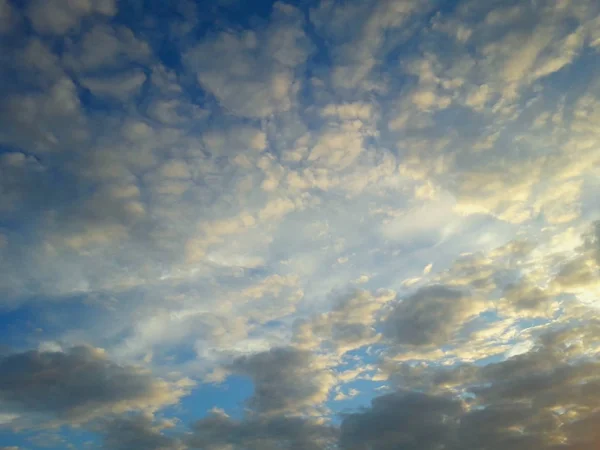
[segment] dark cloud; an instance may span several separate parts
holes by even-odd
[[[471,389],[481,404],[499,404],[505,402],[530,405],[541,412],[557,408],[591,408],[600,403],[600,362],[587,353],[593,344],[586,335],[587,327],[597,331],[597,323],[583,324],[583,332],[579,332],[575,329],[568,333],[563,330],[541,338],[538,344],[530,351],[496,364],[491,364],[480,369],[479,384]]]
[[[372,399],[371,406],[343,416],[340,427],[306,416],[296,415],[310,404],[317,405],[326,397],[334,379],[323,362],[312,353],[291,348],[282,348],[238,358],[228,369],[253,377],[255,392],[250,401],[251,410],[243,419],[233,419],[217,409],[184,432],[176,427],[172,432],[164,431],[175,423],[155,419],[149,414],[121,417],[103,422],[100,429],[106,449],[114,450],[136,448],[159,450],[201,449],[205,450],[232,449],[260,450],[283,449],[314,450],[334,448],[353,450],[418,450],[503,450],[507,448],[519,450],[592,450],[600,443],[598,406],[600,402],[600,364],[594,351],[600,332],[600,322],[582,320],[555,324],[538,332],[531,350],[503,361],[483,366],[465,364],[449,368],[402,365],[394,379],[400,386],[399,391]],[[131,405],[143,397],[156,397],[155,382],[146,374],[110,363],[101,351],[79,346],[66,353],[34,352],[7,356],[0,363],[2,401],[20,405],[21,411],[48,412],[67,418],[75,414],[93,415],[93,408],[100,408],[104,414],[117,411],[119,398]]]
[[[294,343],[302,348],[313,349],[321,345],[326,348],[330,348],[342,354],[348,351],[376,342],[380,338],[375,329],[377,316],[383,311],[382,306],[395,297],[395,292],[382,290],[375,295],[365,290],[352,290],[336,299],[330,312],[318,314],[309,320],[298,320],[294,325]]]
[[[33,190],[37,187],[48,189],[49,184],[44,183],[44,176],[45,167],[34,157],[26,155],[20,152],[5,153],[0,155],[0,216],[7,214],[14,215],[21,208],[25,206],[42,207],[42,200],[38,195],[37,199]]]
[[[249,406],[257,412],[270,413],[296,411],[316,406],[324,402],[335,379],[333,374],[326,367],[312,352],[289,348],[279,348],[249,356],[245,356],[238,359],[230,366],[233,371],[250,376],[255,384],[254,394],[249,401]]]
[[[151,416],[141,415],[119,418],[110,421],[105,424],[102,431],[104,443],[104,448],[112,450],[129,450],[133,449],[156,450],[183,450],[185,447],[179,438],[167,436],[161,432],[168,424],[162,423],[156,423]]]
[[[335,427],[322,424],[309,418],[279,416],[265,419],[249,419],[241,421],[236,421],[221,413],[217,412],[193,424],[193,433],[189,441],[190,447],[195,449],[214,450],[230,447],[236,449],[259,450],[291,449],[298,450],[316,450],[334,447],[337,437],[337,431]]]
[[[518,282],[507,286],[504,290],[504,295],[498,305],[501,312],[507,313],[520,316],[551,316],[553,311],[552,294],[536,286],[526,279],[523,279]]]
[[[399,385],[429,393],[428,402],[433,398],[440,402],[452,397],[456,403],[461,399],[465,407],[452,413],[442,422],[451,429],[441,428],[445,431],[444,440],[439,442],[420,441],[415,448],[474,449],[486,450],[515,449],[557,450],[597,448],[600,438],[596,430],[600,424],[597,409],[600,402],[600,363],[597,358],[597,344],[600,333],[600,325],[596,320],[561,323],[543,331],[538,335],[531,350],[501,362],[480,366],[466,363],[446,370],[426,365],[419,366],[402,364],[391,378]],[[386,396],[375,400],[371,409],[346,418],[342,427],[342,442],[368,443],[370,449],[397,447],[398,436],[392,433],[370,431],[376,424],[390,430],[401,430],[413,420],[382,406],[393,402]],[[418,429],[412,434],[403,435],[402,439],[415,439],[422,434]],[[394,425],[382,425],[387,419]],[[415,424],[407,429],[417,428]],[[419,415],[419,407],[414,414]],[[352,433],[344,432],[348,428]]]
[[[552,444],[552,432],[558,429],[559,421],[551,412],[541,412],[527,405],[511,404],[488,405],[485,409],[474,410],[462,417],[459,432],[459,448],[479,448],[487,450],[514,449],[542,449],[549,448]]]
[[[382,450],[401,448],[405,450],[430,450],[446,448],[455,441],[455,433],[458,419],[462,412],[462,406],[459,401],[444,397],[438,397],[416,392],[399,392],[375,398],[372,402],[371,408],[345,417],[341,427],[341,436],[340,445],[342,449],[359,450],[363,449]]]
[[[406,298],[395,307],[385,322],[385,335],[396,343],[420,346],[434,344],[441,345],[448,342],[468,319],[474,317],[482,311],[482,302],[466,295],[460,291],[441,285],[435,285],[422,288],[412,295]]]
[[[54,352],[32,351],[8,355],[0,359],[0,407],[3,413],[21,415],[29,419],[35,416],[60,422],[79,423],[107,413],[128,411],[138,409],[152,409],[167,404],[175,403],[185,391],[181,386],[153,378],[150,374],[132,366],[122,366],[110,361],[102,350],[79,345],[65,352]]]

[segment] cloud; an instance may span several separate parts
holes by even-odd
[[[75,1],[63,0],[34,0],[29,3],[27,10],[27,14],[32,23],[33,27],[40,33],[61,35],[79,26],[81,20],[85,17],[92,14],[98,14],[106,16],[112,16],[116,14],[117,9],[115,0],[79,0]]]
[[[20,152],[8,152],[0,155],[0,172],[2,181],[0,181],[0,214],[8,212],[14,212],[21,206],[30,202],[36,202],[35,196],[31,191],[31,185],[40,182],[40,175],[45,169],[38,159]]]
[[[294,337],[294,344],[301,348],[316,349],[322,346],[326,348],[332,348],[340,354],[377,342],[380,336],[375,329],[376,318],[386,303],[393,299],[396,294],[392,291],[384,291],[373,294],[364,290],[357,290],[344,295],[336,299],[330,312],[324,313],[307,320],[300,320],[295,324]]]
[[[457,419],[462,411],[461,402],[450,398],[438,397],[416,392],[397,392],[376,398],[372,402],[371,407],[359,412],[344,416],[341,427],[340,447],[344,449],[370,449],[379,450],[395,448],[414,449],[452,448],[454,444],[454,435]]]
[[[38,352],[1,353],[0,423],[29,427],[71,424],[101,433],[107,448],[330,448],[334,447],[462,449],[595,447],[598,331],[587,323],[597,313],[600,269],[599,227],[585,228],[597,216],[600,106],[593,56],[597,54],[599,6],[593,0],[520,2],[461,0],[448,9],[438,1],[388,0],[365,2],[321,0],[311,3],[262,5],[238,1],[123,2],[87,0],[0,2],[0,130],[0,318],[11,324],[1,337],[16,348],[38,348]],[[208,384],[191,393],[185,377],[231,386],[218,392],[218,407],[242,403],[245,411],[234,420],[215,410],[190,430],[175,418],[190,420],[213,388]],[[341,430],[334,416],[343,408],[367,402],[384,383],[400,391],[340,416]],[[255,386],[246,402],[233,396],[240,375]],[[77,426],[57,429],[65,441],[81,442]],[[187,393],[185,405],[172,406]],[[71,347],[85,341],[94,347]]]
[[[475,317],[485,309],[485,303],[460,291],[440,285],[421,288],[414,294],[404,299],[395,306],[385,322],[385,336],[397,343],[409,345],[443,345],[449,343],[466,321]]]
[[[243,33],[222,32],[196,46],[185,54],[185,60],[188,65],[197,75],[198,81],[202,87],[215,96],[224,109],[241,116],[253,118],[267,117],[277,112],[287,111],[292,107],[299,85],[295,75],[302,67],[313,49],[303,30],[303,18],[301,12],[291,5],[278,2],[274,4],[270,24],[263,29],[249,30]]]
[[[600,374],[600,368],[595,360],[580,357],[586,354],[587,342],[596,338],[599,326],[593,322],[569,324],[568,328],[554,330],[542,335],[532,350],[503,362],[480,368],[479,386],[470,389],[476,396],[475,400],[478,404],[485,405],[485,409],[474,409],[461,421],[461,432],[466,445],[488,441],[488,448],[500,448],[504,445],[512,445],[516,448],[526,448],[530,445],[545,449],[558,442],[573,444],[579,442],[591,447],[598,439],[590,432],[575,435],[570,430],[593,419],[595,394]],[[582,345],[575,343],[579,338]]]
[[[209,450],[216,450],[220,448],[244,448],[252,450],[282,448],[286,449],[315,450],[327,448],[336,443],[337,431],[335,427],[321,423],[311,418],[291,417],[280,416],[267,418],[251,418],[240,421],[232,419],[220,412],[214,412],[207,417],[197,422],[192,425],[192,434],[189,440],[190,448],[201,448]]]
[[[79,72],[94,71],[123,68],[128,68],[133,63],[142,63],[150,61],[151,51],[149,44],[136,36],[134,32],[129,28],[117,25],[96,24],[84,33],[76,38],[66,42],[66,50],[63,61],[66,66]]]
[[[151,415],[137,415],[129,417],[120,417],[109,420],[99,426],[103,439],[103,444],[104,448],[112,450],[126,450],[136,448],[141,448],[151,450],[183,450],[188,447],[182,443],[180,438],[168,436],[162,433],[163,429],[172,427],[174,423],[167,421],[155,421]]]
[[[345,417],[341,426],[341,444],[353,448],[390,448],[401,445],[411,448],[477,448],[493,450],[509,447],[518,449],[535,448],[546,450],[564,448],[593,448],[598,442],[598,436],[591,424],[597,420],[596,406],[597,388],[600,378],[600,367],[596,359],[598,347],[590,344],[598,338],[598,322],[592,319],[555,325],[539,333],[531,350],[500,362],[486,365],[462,365],[446,368],[435,365],[402,365],[399,369],[402,375],[397,378],[402,391],[373,399],[371,407]]]
[[[11,127],[1,127],[0,132],[0,138],[4,143],[25,149],[30,153],[42,153],[50,151],[60,151],[68,143],[74,145],[81,144],[86,135],[85,119],[82,114],[80,101],[75,83],[69,77],[60,77],[42,92],[14,92],[6,96],[3,100],[3,107],[0,117],[8,122],[10,117]]]
[[[518,283],[510,285],[505,288],[503,298],[497,305],[501,313],[506,314],[511,314],[517,317],[552,317],[558,308],[558,304],[554,299],[551,292],[548,292],[534,285],[526,279],[522,279]]]
[[[298,350],[291,347],[272,348],[268,351],[238,358],[229,367],[233,372],[250,376],[255,384],[254,392],[247,404],[256,412],[268,415],[286,413],[296,413],[309,410],[318,407],[327,399],[329,391],[335,382],[335,377],[323,360],[309,351]]]
[[[376,88],[379,83],[370,79],[371,71],[386,57],[385,44],[392,47],[404,38],[402,27],[412,15],[424,9],[423,2],[389,0],[373,3],[355,4],[326,0],[310,10],[310,19],[327,44],[331,46],[334,62],[330,76],[332,85],[336,88],[346,89],[363,88],[369,89]]]
[[[64,352],[31,351],[5,355],[0,361],[0,396],[3,413],[14,414],[18,417],[13,423],[18,426],[33,426],[38,420],[42,423],[83,423],[106,414],[137,410],[154,410],[162,406],[176,403],[187,391],[190,385],[187,381],[171,382],[153,378],[149,373],[139,368],[119,365],[109,360],[103,350],[84,346],[72,348]]]
[[[16,15],[13,9],[8,0],[0,0],[0,33],[6,33],[12,30],[14,23],[16,19]]]
[[[100,97],[110,97],[122,101],[126,101],[132,96],[138,93],[140,89],[146,80],[146,76],[143,72],[138,70],[130,73],[126,73],[115,76],[104,77],[100,78],[96,77],[84,78],[81,83],[94,94]]]

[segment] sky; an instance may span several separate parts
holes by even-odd
[[[266,1],[216,0],[0,0],[0,450],[597,450],[600,445],[600,6],[596,0],[333,0]]]

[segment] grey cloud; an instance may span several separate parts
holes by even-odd
[[[4,33],[8,32],[13,28],[14,22],[16,19],[16,15],[8,0],[0,0],[0,33]]]
[[[457,401],[462,398],[466,408],[453,412],[445,422],[453,427],[443,445],[431,448],[498,450],[509,448],[550,450],[567,449],[591,449],[600,442],[596,430],[599,422],[596,408],[600,401],[600,364],[593,349],[600,333],[600,324],[595,320],[560,324],[539,333],[531,350],[498,363],[483,366],[461,365],[449,369],[423,365],[419,367],[402,365],[392,379],[402,386],[427,392],[438,398],[453,398]],[[361,424],[351,429],[365,428],[350,440],[358,443],[362,436],[368,436],[370,415],[363,416],[352,416]],[[380,433],[373,437],[372,449],[392,447],[395,437]],[[368,413],[374,416],[376,409],[375,403]],[[383,424],[383,418],[376,421]],[[390,414],[391,422],[395,414]]]
[[[499,363],[484,366],[464,365],[449,369],[424,366],[396,379],[409,388],[373,399],[370,407],[343,416],[340,428],[305,417],[285,415],[298,412],[298,406],[315,400],[324,385],[318,378],[326,371],[315,355],[290,348],[283,348],[239,358],[231,365],[230,370],[251,376],[257,387],[249,405],[254,409],[244,419],[236,420],[217,410],[192,425],[187,433],[175,428],[171,434],[163,431],[173,423],[157,421],[147,414],[109,420],[101,429],[107,449],[143,448],[166,450],[194,449],[215,450],[224,448],[257,450],[284,449],[316,450],[330,448],[384,450],[396,449],[451,450],[472,449],[485,450],[524,449],[549,450],[592,450],[598,445],[598,415],[594,412],[600,400],[600,364],[588,352],[600,334],[600,323],[592,321],[563,323],[540,332],[532,350]],[[33,370],[38,374],[52,372]]]
[[[442,285],[434,285],[422,288],[412,295],[404,299],[395,307],[386,320],[384,326],[384,333],[389,339],[400,344],[416,345],[418,346],[434,344],[440,345],[447,343],[457,332],[467,320],[479,314],[483,309],[482,302],[459,291]]]
[[[86,122],[83,116],[76,86],[70,78],[64,77],[58,79],[42,92],[18,93],[7,93],[2,100],[2,109],[0,113],[0,120],[3,124],[0,128],[0,142],[25,149],[31,153],[40,153],[65,150],[71,146],[81,145],[87,136]]]
[[[566,450],[596,450],[600,444],[600,412],[596,412],[583,419],[572,422],[565,425],[566,433],[569,438],[569,441],[573,443],[572,445],[566,448]]]
[[[113,26],[102,24],[96,24],[76,39],[66,40],[66,51],[63,59],[66,66],[81,72],[128,67],[133,63],[141,63],[150,61],[151,49],[147,43],[135,35],[131,29],[123,26]]]
[[[582,323],[578,322],[570,324],[569,330],[556,330],[541,336],[532,350],[499,363],[488,365],[480,369],[480,384],[470,389],[483,404],[497,404],[505,401],[524,402],[542,410],[549,408],[570,407],[567,405],[576,405],[586,407],[600,400],[600,395],[597,387],[600,383],[600,363],[590,355],[585,355],[598,337],[598,322],[591,321]]]
[[[121,417],[110,420],[103,424],[100,431],[103,437],[103,446],[108,450],[129,450],[133,449],[156,450],[183,450],[185,447],[180,438],[165,435],[162,430],[170,424],[166,423],[156,423],[151,416],[143,415],[136,415],[129,417]]]
[[[462,406],[459,401],[449,398],[433,396],[416,392],[399,392],[375,398],[372,402],[372,406],[364,411],[348,415],[344,419],[341,426],[341,434],[340,445],[341,449],[358,450],[366,449],[377,450],[388,450],[400,448],[407,450],[432,450],[450,448],[454,442],[457,419],[462,412]]]
[[[568,262],[563,265],[554,280],[557,285],[565,289],[583,287],[596,281],[598,276],[598,270],[590,259],[584,256],[580,256],[575,259]]]
[[[40,421],[79,423],[110,412],[120,412],[139,409],[153,409],[163,405],[175,403],[185,392],[186,384],[169,383],[152,377],[149,373],[135,367],[119,365],[109,360],[102,350],[84,346],[78,346],[64,352],[31,351],[7,355],[0,359],[0,399],[2,412],[21,415],[29,421],[32,417],[40,417]]]
[[[107,97],[116,99],[121,101],[125,101],[139,92],[140,89],[146,80],[146,75],[140,70],[135,70],[128,73],[127,72],[116,76],[102,77],[92,77],[83,79],[82,84],[89,89],[94,95]]]
[[[591,248],[599,265],[600,263],[600,221],[595,221],[591,228],[591,231],[588,236],[586,242],[587,246]]]
[[[487,450],[499,450],[509,448],[517,450],[536,449],[542,449],[549,448],[552,443],[552,432],[559,428],[560,422],[558,418],[548,411],[541,412],[526,405],[512,404],[489,405],[485,409],[472,411],[461,418],[459,434],[460,444],[459,448],[479,448]],[[524,433],[520,432],[519,428],[528,431]],[[529,431],[535,429],[534,433]]]
[[[376,318],[382,311],[383,305],[395,297],[395,291],[382,291],[375,294],[365,290],[354,290],[337,298],[330,312],[317,315],[308,320],[300,320],[295,323],[294,336],[295,344],[303,348],[315,348],[322,344],[342,353],[376,342],[379,337],[375,329]]]
[[[572,259],[564,263],[560,268],[553,280],[553,284],[557,292],[568,291],[571,289],[583,288],[596,283],[600,274],[600,222],[595,221],[582,236],[583,244],[577,249],[577,255]]]
[[[454,389],[470,385],[480,379],[480,368],[472,364],[460,364],[449,369],[444,369],[434,370],[429,364],[423,363],[419,364],[401,363],[395,363],[394,361],[384,360],[379,366],[385,373],[389,373],[389,380],[394,387],[401,388],[408,388],[419,391],[424,391],[430,393],[436,393],[452,391]]]
[[[19,152],[11,152],[0,155],[0,216],[9,211],[14,214],[16,210],[35,201],[31,187],[41,183],[41,176],[46,168],[35,157]]]
[[[254,393],[249,402],[249,406],[256,411],[262,413],[296,412],[317,406],[326,400],[329,390],[334,382],[334,377],[320,359],[310,352],[287,347],[273,349],[269,351],[239,358],[232,363],[230,369],[236,372],[250,376],[253,380],[255,387]]]
[[[320,423],[310,418],[280,416],[264,419],[250,418],[238,422],[219,412],[215,412],[207,417],[195,423],[192,428],[192,434],[188,442],[192,449],[216,450],[229,447],[234,449],[259,450],[291,449],[298,450],[315,450],[331,448],[335,446],[338,432],[336,428],[330,425]]]

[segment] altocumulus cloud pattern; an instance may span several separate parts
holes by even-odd
[[[600,5],[596,0],[327,0],[269,1],[213,0],[0,0],[0,450],[598,450],[600,443]]]

